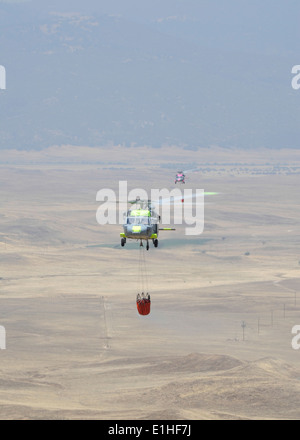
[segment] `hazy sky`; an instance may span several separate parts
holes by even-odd
[[[189,145],[200,144],[243,145],[254,148],[260,145],[299,146],[300,93],[291,88],[292,66],[300,64],[300,0],[73,0],[53,1],[31,0],[23,2],[0,0],[0,64],[7,68],[7,90],[0,95],[0,147],[17,143],[45,145],[55,142],[108,142],[142,143],[157,145],[166,141]],[[66,15],[53,14],[53,12],[80,12],[82,16],[79,22]]]

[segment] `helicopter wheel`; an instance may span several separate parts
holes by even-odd
[[[121,240],[121,246],[123,247],[125,245],[126,241],[125,237],[124,239],[123,237]]]
[[[158,247],[158,240],[156,239],[155,238],[154,242],[153,242],[155,247]]]
[[[149,242],[147,241],[146,249],[148,252],[149,248]]]

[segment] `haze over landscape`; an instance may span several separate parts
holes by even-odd
[[[299,276],[300,90],[292,89],[292,67],[300,63],[298,46],[300,5],[294,0],[284,2],[232,0],[94,1],[0,1],[0,64],[6,70],[6,88],[0,91],[0,330],[6,328],[6,349],[0,349],[0,419],[195,420],[300,419],[300,354],[292,328],[300,324]],[[204,230],[200,236],[185,236],[185,224],[176,225],[176,231],[161,231],[158,247],[142,248],[133,240],[120,247],[121,225],[100,225],[95,218],[100,202],[95,199],[99,189],[110,188],[118,195],[119,181],[127,181],[128,189],[142,188],[150,194],[152,188],[204,190],[215,194],[205,197]],[[151,313],[145,317],[138,314],[135,298],[143,286],[151,293]],[[174,185],[176,171],[187,170],[185,185]],[[141,259],[145,261],[145,273],[141,276]]]
[[[55,144],[100,145],[110,142],[115,145],[145,145],[158,148],[166,144],[194,148],[212,146],[247,148],[294,148],[298,146],[298,134],[299,96],[291,89],[292,66],[299,63],[299,6],[296,0],[286,2],[230,0],[226,2],[201,0],[147,2],[138,0],[102,2],[84,1],[45,2],[37,1],[17,2],[0,2],[0,18],[1,64],[5,66],[7,73],[7,90],[0,94],[1,148],[41,148]]]

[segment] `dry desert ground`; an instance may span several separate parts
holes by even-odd
[[[6,347],[0,351],[0,419],[196,420],[200,419],[300,419],[300,351],[292,348],[292,328],[300,323],[300,228],[299,188],[300,184],[300,154],[295,150],[248,152],[233,150],[211,149],[194,151],[171,147],[152,149],[146,147],[126,148],[121,147],[93,148],[64,146],[35,152],[2,151],[0,161],[0,324],[4,327]],[[200,170],[188,173],[185,188],[217,192],[215,196],[205,198],[204,232],[198,236],[185,236],[185,225],[176,225],[176,231],[160,233],[158,249],[151,246],[148,252],[134,241],[120,247],[121,225],[98,225],[96,193],[103,188],[112,188],[117,194],[119,181],[127,180],[129,189],[174,188],[174,177],[178,168],[198,166]],[[151,313],[147,316],[138,315],[135,301],[143,282],[151,295]],[[140,258],[145,258],[147,272],[141,280],[139,271]]]

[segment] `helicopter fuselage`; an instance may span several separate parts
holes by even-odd
[[[125,225],[123,226],[124,232],[124,234],[126,238],[135,239],[140,239],[147,240],[157,238],[157,233],[154,232],[154,230],[153,226],[139,225]]]
[[[185,176],[183,172],[178,172],[176,175],[175,180],[175,184],[180,182],[181,183],[185,183]]]
[[[137,205],[137,208],[128,210],[125,216],[125,221],[123,225],[123,231],[120,235],[121,239],[121,246],[123,247],[126,243],[127,238],[130,239],[140,240],[140,246],[143,246],[143,240],[147,241],[146,242],[146,249],[149,250],[149,241],[152,240],[154,247],[158,247],[158,236],[159,230],[176,230],[172,228],[159,228],[158,226],[161,220],[160,216],[155,210],[153,206],[150,201],[146,201],[136,200],[135,204]]]
[[[146,208],[148,209],[132,209],[127,212],[126,219],[126,223],[123,224],[123,233],[120,233],[121,239],[121,245],[124,246],[127,238],[130,239],[140,240],[141,245],[144,239],[147,243],[147,251],[149,248],[149,240],[152,240],[154,245],[157,247],[158,242],[157,238],[158,234],[158,229],[159,217],[152,209]]]
[[[126,238],[148,240],[157,238],[158,229],[157,227],[158,219],[157,214],[153,217],[150,209],[135,209],[127,211],[126,222],[123,227],[124,234]]]

